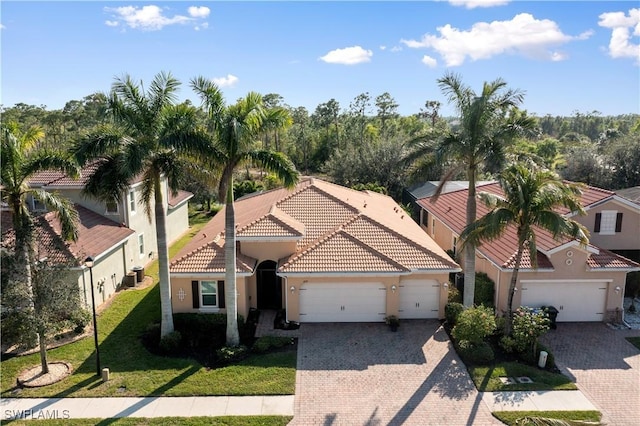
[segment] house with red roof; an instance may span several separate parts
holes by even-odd
[[[89,271],[82,265],[87,256],[94,257],[93,275],[97,305],[103,303],[122,286],[128,273],[135,267],[143,267],[155,258],[156,243],[155,220],[152,214],[150,220],[141,204],[142,194],[141,182],[137,179],[132,182],[120,202],[107,203],[89,198],[82,193],[85,183],[93,171],[93,165],[83,167],[79,179],[72,179],[60,172],[46,171],[33,176],[29,183],[32,188],[40,188],[50,192],[57,192],[74,203],[79,215],[77,242],[65,242],[61,236],[60,225],[53,213],[47,212],[45,207],[32,198],[28,199],[30,210],[37,215],[37,253],[40,258],[69,262],[77,265],[78,281],[84,301],[90,303],[90,282]],[[176,240],[188,230],[188,200],[194,195],[184,190],[172,195],[166,186],[163,191],[166,201],[168,243]],[[9,248],[14,238],[10,211],[2,211],[2,248]]]
[[[567,239],[555,240],[550,233],[542,229],[536,230],[537,254],[537,269],[531,265],[529,253],[525,253],[519,273],[516,293],[514,297],[514,306],[553,306],[560,310],[556,321],[607,321],[621,319],[626,277],[629,272],[640,271],[640,265],[619,254],[627,250],[640,250],[640,205],[606,190],[588,186],[582,191],[581,202],[587,214],[583,216],[565,210],[560,212],[583,224],[590,231],[590,245],[583,247],[576,241]],[[416,201],[422,210],[420,221],[422,229],[435,240],[440,247],[455,252],[459,247],[459,237],[466,225],[466,206],[468,189],[442,194],[435,202],[430,196]],[[517,245],[516,229],[512,226],[497,240],[484,243],[476,249],[476,271],[486,273],[495,283],[495,305],[499,311],[506,312],[509,283],[512,275]],[[503,193],[498,183],[477,186],[477,192]],[[479,218],[489,211],[482,203],[478,203],[477,212]]]
[[[235,202],[237,245],[237,292],[239,313],[246,316],[250,309],[286,309],[286,320],[301,322],[377,322],[392,314],[402,318],[442,318],[447,297],[448,277],[461,269],[390,197],[370,191],[357,191],[314,178],[306,178],[293,189],[278,189],[246,196]],[[173,312],[224,312],[225,273],[224,250],[224,211],[220,211],[172,260],[170,266]]]

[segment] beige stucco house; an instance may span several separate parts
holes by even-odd
[[[119,203],[107,203],[90,198],[82,194],[85,183],[93,171],[92,166],[83,167],[80,179],[72,179],[60,172],[43,172],[33,176],[29,183],[31,187],[59,193],[74,203],[79,215],[78,242],[62,242],[59,224],[52,213],[47,213],[44,206],[37,203],[35,199],[29,199],[30,209],[35,213],[43,213],[39,219],[39,249],[41,256],[68,260],[75,259],[78,283],[84,303],[91,304],[90,293],[91,288],[89,272],[82,264],[85,258],[91,255],[94,259],[93,273],[97,306],[111,297],[123,283],[126,275],[136,266],[144,266],[157,257],[156,246],[155,218],[147,216],[141,203],[141,182],[133,181]],[[173,242],[188,230],[188,200],[194,195],[185,191],[180,191],[176,194],[171,194],[165,184],[162,195],[166,201],[168,242]],[[9,212],[5,211],[2,216],[2,245],[6,246],[10,244],[11,234],[11,220]]]
[[[517,290],[514,297],[514,306],[554,306],[559,310],[558,321],[605,321],[621,317],[626,276],[628,272],[640,270],[640,265],[611,250],[640,250],[640,205],[618,196],[612,192],[592,187],[586,187],[581,196],[581,201],[587,213],[585,217],[566,211],[560,211],[586,226],[591,235],[589,245],[583,248],[575,241],[567,240],[555,241],[549,232],[539,229],[536,233],[538,251],[537,256],[538,268],[534,269],[530,263],[529,254],[525,253],[518,277]],[[421,208],[420,226],[443,248],[456,251],[459,247],[459,237],[466,224],[466,203],[468,190],[464,189],[441,195],[434,203],[430,197],[417,200]],[[476,250],[476,270],[487,274],[495,283],[495,305],[500,312],[507,309],[508,290],[517,246],[515,228],[509,228],[502,237],[492,242],[486,242]],[[478,192],[482,191],[501,194],[501,190],[497,182],[477,187]],[[485,206],[478,202],[478,218],[489,212]]]
[[[237,263],[237,297],[239,313],[246,316],[250,309],[285,309],[287,320],[303,322],[382,322],[387,315],[396,315],[402,318],[442,318],[446,299],[449,273],[460,271],[459,267],[390,197],[369,191],[357,191],[316,179],[307,177],[291,190],[279,189],[247,196],[235,202],[238,250]],[[170,266],[173,312],[224,312],[225,273],[224,260],[224,211],[220,211],[173,259]]]

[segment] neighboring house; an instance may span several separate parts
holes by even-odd
[[[303,180],[293,190],[279,189],[240,198],[235,204],[238,249],[237,264],[238,312],[246,317],[250,309],[286,309],[287,320],[303,322],[382,322],[387,315],[397,315],[401,318],[443,318],[449,273],[460,271],[459,266],[419,228],[411,218],[388,196],[368,191],[357,191],[309,177]],[[172,304],[174,312],[224,312],[224,210],[216,215],[171,261]]]
[[[430,197],[434,195],[441,181],[426,181],[428,182],[419,183],[403,190],[402,199],[403,204],[411,206],[413,216],[415,220],[424,225],[421,213],[422,210],[417,201],[424,198]],[[467,189],[469,182],[467,181],[446,181],[441,192],[443,194],[463,189]],[[475,186],[491,183],[496,181],[478,181]]]
[[[60,238],[59,226],[52,213],[46,213],[45,207],[33,199],[29,200],[31,210],[35,213],[42,212],[44,221],[40,219],[41,225],[49,225],[37,232],[44,233],[40,238],[50,242],[55,241],[56,246],[63,247],[64,255],[76,258],[80,269],[85,258],[91,255],[94,259],[93,275],[96,288],[96,303],[99,304],[108,299],[122,284],[127,273],[137,266],[144,266],[156,257],[156,242],[155,219],[152,212],[150,221],[141,202],[141,181],[133,181],[119,203],[105,203],[83,195],[82,191],[87,180],[93,171],[92,166],[87,166],[81,172],[81,178],[74,180],[59,172],[43,172],[36,175],[29,181],[30,187],[58,193],[74,202],[80,216],[79,237],[77,243],[66,243]],[[185,191],[179,191],[174,197],[164,185],[163,194],[167,200],[167,224],[168,244],[177,239],[188,230],[188,200],[194,195]],[[82,269],[78,278],[80,290],[90,296],[89,271]],[[6,216],[2,216],[3,247],[6,239],[11,235],[4,232],[9,230],[5,224]]]
[[[640,206],[640,186],[631,187],[615,191],[617,195]],[[637,262],[640,262],[640,242],[636,241],[635,248],[627,249],[620,247],[612,247],[611,250],[615,252],[631,259]],[[637,220],[640,222],[640,219]]]
[[[590,244],[583,248],[574,240],[555,241],[549,232],[539,229],[536,234],[538,268],[534,270],[530,263],[528,251],[523,256],[513,306],[523,305],[537,307],[551,305],[560,310],[557,321],[606,321],[620,316],[622,310],[626,275],[630,272],[640,270],[640,265],[609,250],[631,250],[640,248],[640,206],[609,191],[586,186],[581,197],[581,202],[587,212],[587,216],[579,216],[567,211],[560,211],[586,226],[590,233]],[[466,224],[467,189],[441,195],[435,203],[429,198],[418,200],[424,219],[422,227],[442,248],[455,250],[459,248],[459,237]],[[496,284],[495,303],[497,309],[504,312],[507,308],[508,289],[517,247],[515,228],[511,227],[498,240],[483,243],[477,250],[476,271],[486,273]],[[477,187],[477,191],[503,194],[497,182]],[[484,215],[489,211],[482,203],[478,203],[478,218]]]

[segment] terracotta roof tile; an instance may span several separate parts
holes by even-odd
[[[587,260],[587,265],[592,269],[602,269],[604,268],[609,269],[613,268],[614,269],[618,268],[627,269],[634,268],[632,269],[640,270],[640,264],[607,250],[603,249],[599,249],[599,253],[592,253]]]
[[[175,207],[181,203],[193,197],[194,194],[190,192],[182,190],[178,190],[176,194],[175,195],[170,192],[168,201],[168,205],[170,209]]]
[[[279,189],[243,197],[234,203],[237,235],[240,239],[251,236],[295,236],[302,237],[297,243],[298,251],[286,260],[281,260],[282,271],[333,272],[352,270],[361,272],[393,270],[402,271],[413,269],[459,270],[458,266],[419,227],[390,197],[367,191],[357,191],[317,179],[309,178],[302,180],[293,190]],[[180,252],[174,259],[190,256],[198,249],[224,237],[224,208]],[[176,272],[175,260],[171,267],[171,272]],[[339,257],[344,265],[333,261]],[[200,272],[197,268],[190,272]]]
[[[171,265],[171,272],[178,273],[182,272],[217,273],[225,273],[224,249],[219,240],[207,244],[173,261]],[[244,255],[238,251],[236,259],[236,273],[251,273],[256,265],[256,259]]]

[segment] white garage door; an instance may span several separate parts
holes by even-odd
[[[373,322],[384,321],[386,309],[386,290],[383,284],[378,282],[362,283],[347,283],[333,282],[331,283],[315,283],[303,284],[300,290],[300,322]]]
[[[438,318],[440,287],[436,280],[402,280],[399,285],[399,317],[405,319],[415,319]]]
[[[595,281],[590,282],[578,281],[535,281],[522,281],[522,305],[534,307],[547,306],[554,306],[559,310],[557,322],[588,322],[603,321],[605,309],[607,283]]]

